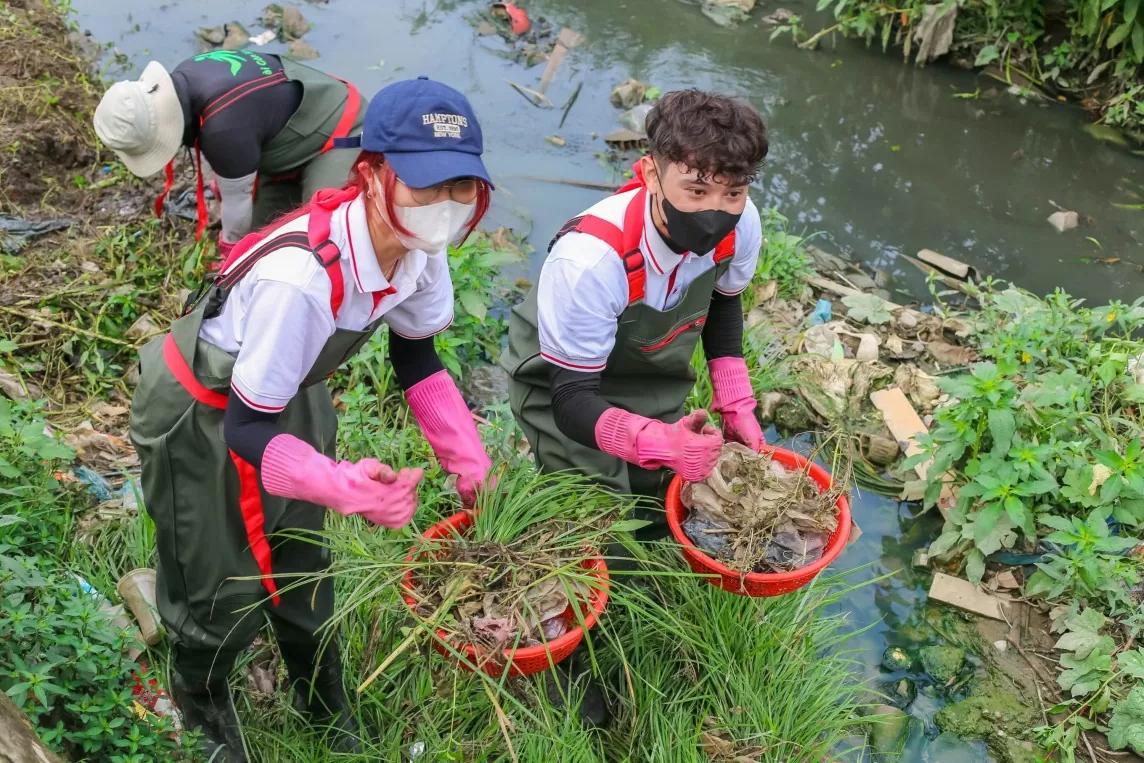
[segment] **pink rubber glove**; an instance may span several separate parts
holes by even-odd
[[[491,468],[491,462],[482,445],[471,413],[454,382],[447,372],[442,370],[413,385],[406,393],[406,400],[425,436],[446,471],[457,476],[456,487],[466,508],[473,508],[478,489],[485,483]]]
[[[217,242],[217,246],[219,254],[219,261],[225,264],[236,244],[225,242],[220,232]]]
[[[669,424],[640,416],[618,408],[609,408],[598,420],[595,429],[596,443],[602,451],[647,469],[669,468],[691,483],[706,479],[714,469],[721,452],[723,438],[717,429],[706,425],[708,413],[702,410],[695,411],[674,424]]]
[[[391,468],[371,458],[354,463],[343,461],[337,462],[319,453],[309,444],[289,434],[280,434],[272,439],[264,451],[260,473],[263,487],[272,495],[303,500],[327,507],[343,515],[359,514],[372,523],[398,530],[408,523],[417,509],[416,487],[423,474],[420,468],[403,469],[396,475]]]
[[[713,389],[712,410],[720,414],[723,422],[723,434],[727,440],[737,442],[756,451],[766,442],[762,429],[754,413],[757,404],[744,358],[724,357],[712,360],[708,363]]]

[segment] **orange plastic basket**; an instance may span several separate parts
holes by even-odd
[[[845,496],[840,496],[836,502],[838,513],[838,528],[829,537],[822,558],[802,568],[782,573],[741,573],[731,569],[694,546],[683,530],[682,525],[690,511],[682,504],[680,495],[684,482],[677,474],[669,485],[666,501],[667,520],[673,535],[682,548],[682,553],[694,571],[704,575],[706,580],[728,592],[754,597],[778,596],[798,589],[806,585],[837,557],[846,545],[850,534],[851,520],[849,503]],[[813,480],[826,492],[832,485],[832,478],[824,468],[789,450],[763,445],[759,452],[772,454],[774,459],[789,469],[805,469]]]
[[[466,670],[471,670],[474,665],[488,676],[499,677],[507,667],[511,675],[529,675],[541,672],[569,657],[583,639],[585,629],[591,629],[605,609],[608,599],[609,574],[603,557],[585,561],[585,569],[599,581],[599,586],[591,588],[590,601],[582,610],[584,626],[577,624],[564,634],[542,645],[503,650],[501,655],[471,644],[455,643],[448,632],[437,629],[434,646],[438,652],[456,661]],[[421,537],[432,540],[465,533],[472,523],[472,513],[460,512],[434,525],[423,533]],[[405,574],[401,583],[402,587],[411,593],[416,590],[414,570],[410,569]],[[564,614],[572,625],[578,621],[571,604]],[[402,597],[411,610],[415,610],[417,599],[408,594]],[[414,548],[406,557],[406,561],[413,562],[416,555],[425,551]],[[457,660],[456,655],[441,642],[446,642],[465,657],[465,661]]]

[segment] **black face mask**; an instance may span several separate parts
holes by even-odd
[[[713,250],[717,244],[735,229],[741,215],[715,209],[692,212],[683,212],[674,207],[664,194],[661,199],[668,234],[673,242],[693,253],[702,256]]]

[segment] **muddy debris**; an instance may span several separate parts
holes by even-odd
[[[892,377],[893,373],[889,367],[877,361],[861,361],[847,358],[831,359],[816,355],[803,355],[795,358],[791,366],[795,371],[804,375],[809,381],[798,388],[800,394],[823,421],[832,422],[842,419],[855,420],[861,417],[871,391],[879,388]]]
[[[759,399],[758,406],[758,414],[761,421],[765,423],[770,423],[774,421],[776,416],[777,410],[788,401],[788,396],[782,392],[776,391],[771,391],[762,394]]]
[[[918,43],[916,63],[920,66],[948,53],[953,42],[958,8],[956,4],[935,3],[924,6],[922,18],[914,32],[914,40]]]
[[[733,27],[746,20],[756,4],[756,0],[700,0],[700,8],[702,13],[717,24],[724,27]]]
[[[626,129],[643,136],[647,136],[646,127],[646,123],[647,117],[653,107],[651,103],[642,103],[624,112],[619,118],[620,124]]]
[[[945,366],[965,366],[977,359],[977,355],[972,349],[943,341],[937,340],[927,343],[926,348],[929,355],[939,364]]]
[[[624,109],[631,109],[644,102],[648,88],[645,84],[633,78],[629,78],[628,80],[615,86],[610,96],[610,102],[614,107]]]
[[[645,149],[648,147],[648,142],[645,134],[638,133],[625,129],[621,129],[613,132],[604,137],[605,143],[611,148],[620,151],[631,151]]]
[[[838,529],[836,494],[819,492],[817,485],[805,471],[788,469],[768,454],[760,454],[736,443],[725,444],[717,468],[706,481],[686,484],[681,493],[682,503],[691,511],[682,528],[695,545],[741,573],[787,571],[803,567],[821,558],[830,535]]]
[[[285,6],[282,12],[281,26],[279,32],[280,39],[287,42],[301,38],[313,27],[305,18],[301,12],[295,5]]]
[[[781,25],[789,23],[795,14],[787,8],[779,8],[762,18],[763,23],[770,25]]]
[[[225,25],[226,34],[222,44],[223,50],[234,51],[240,50],[248,45],[250,41],[250,35],[242,24],[235,22],[231,22]]]
[[[0,370],[0,391],[13,400],[40,399],[43,394],[39,386],[33,383],[22,381],[20,377],[7,371]]]
[[[63,218],[40,220],[31,220],[9,215],[0,214],[0,252],[10,255],[17,254],[34,239],[47,234],[68,228],[77,222],[71,218]]]
[[[303,40],[293,40],[287,47],[287,55],[301,61],[317,59],[320,55],[319,52],[312,46]]]
[[[79,460],[99,472],[115,471],[137,466],[139,462],[138,457],[132,445],[124,438],[95,430],[91,421],[84,421],[63,436],[63,440],[66,445],[75,449]]]
[[[221,46],[226,38],[226,31],[223,25],[219,25],[214,27],[200,27],[196,32],[196,36],[202,41],[212,46]]]
[[[944,684],[955,678],[965,662],[965,651],[959,647],[951,646],[927,646],[920,650],[919,656],[926,673],[937,682]]]
[[[484,407],[507,401],[509,397],[509,381],[508,374],[498,365],[487,365],[472,369],[463,375],[462,388],[466,399],[478,407]]]
[[[1073,211],[1058,210],[1048,217],[1048,221],[1060,234],[1075,228],[1079,226],[1079,216],[1077,212]]]

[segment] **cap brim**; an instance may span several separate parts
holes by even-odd
[[[162,170],[175,156],[182,141],[184,129],[184,119],[182,107],[170,76],[164,67],[157,62],[150,62],[138,80],[148,86],[154,85],[158,87],[152,96],[156,120],[156,140],[148,151],[136,154],[116,153],[128,170],[140,177],[148,177]]]
[[[492,188],[493,184],[479,155],[456,151],[429,151],[427,152],[386,152],[385,157],[400,180],[406,185],[412,188],[425,188],[462,177],[474,177],[483,180]]]

